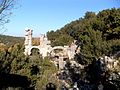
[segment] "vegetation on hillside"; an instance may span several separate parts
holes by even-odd
[[[51,31],[47,33],[48,38],[52,41],[52,44],[53,46],[58,45],[69,45],[73,40],[73,39],[77,40],[77,44],[80,45],[81,50],[80,53],[81,58],[87,61],[88,63],[92,61],[92,58],[99,58],[97,57],[108,55],[108,56],[113,55],[117,52],[120,51],[120,8],[111,8],[113,9],[108,9],[101,11],[97,14],[96,14],[93,12],[86,12],[84,17],[77,20],[73,21],[70,23],[66,25],[59,30],[55,31]]]
[[[57,70],[53,63],[51,63],[47,57],[43,59],[36,51],[38,50],[33,50],[35,52],[32,55],[33,56],[25,56],[23,52],[24,52],[24,46],[23,46],[19,44],[15,44],[12,46],[8,47],[4,45],[1,45],[2,48],[0,48],[0,77],[4,79],[1,80],[0,78],[0,89],[3,90],[1,89],[8,90],[6,89],[12,90],[16,88],[16,90],[34,90],[36,87],[36,90],[43,90],[47,84],[47,83],[52,81],[53,80],[56,84],[56,79],[53,79],[52,74],[54,74]],[[13,80],[14,78],[14,82],[10,83],[12,80],[13,82],[12,78]]]
[[[107,72],[103,69],[106,67],[98,67],[101,65],[99,61],[94,61],[96,57],[97,58],[101,56],[105,56],[106,55],[111,56],[120,51],[120,8],[116,9],[117,8],[111,8],[113,9],[109,9],[101,11],[97,14],[93,12],[87,12],[84,17],[79,19],[80,20],[73,21],[65,26],[59,30],[55,31],[51,31],[47,33],[48,39],[52,41],[52,46],[59,45],[70,45],[73,40],[77,40],[76,44],[80,47],[80,52],[77,56],[77,60],[81,60],[87,62],[88,66],[83,70],[79,71],[80,69],[76,67],[70,67],[70,63],[66,66],[68,70],[68,76],[71,81],[71,87],[73,83],[73,82],[83,80],[83,81],[88,80],[90,83],[87,82],[87,84],[91,84],[92,87],[91,81],[96,87],[97,81],[93,82],[93,79],[98,80],[104,80],[106,85],[108,81],[110,85],[114,85],[118,87],[118,89],[116,90],[120,90],[119,87],[120,78],[116,78],[117,82],[115,81],[110,81],[115,83],[111,84],[108,80],[108,78],[112,72]],[[54,83],[57,87],[59,84],[57,80],[53,75],[53,74],[57,72],[57,67],[55,67],[53,63],[51,63],[48,57],[44,58],[44,59],[39,55],[38,54],[37,50],[32,50],[32,55],[30,56],[25,56],[23,52],[24,52],[23,38],[16,38],[8,36],[0,35],[0,89],[3,90],[33,90],[44,90],[45,86],[50,82]],[[38,45],[39,43],[38,39],[33,39],[33,45]],[[79,82],[81,89],[83,84],[86,82]],[[115,72],[113,73],[118,75],[118,71],[112,71]],[[101,79],[101,75],[103,78]]]
[[[23,44],[24,42],[24,38],[22,37],[16,37],[4,35],[0,35],[0,43],[2,43],[9,47],[9,46],[13,45],[17,43]]]

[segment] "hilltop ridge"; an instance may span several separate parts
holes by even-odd
[[[23,44],[24,42],[24,37],[18,37],[5,35],[0,35],[0,43],[3,43],[9,46],[11,45],[15,45],[13,44],[18,43]]]

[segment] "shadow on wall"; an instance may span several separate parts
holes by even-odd
[[[9,74],[3,73],[1,74],[0,75],[0,90],[4,89],[4,90],[8,88],[8,87],[17,88],[17,87],[22,88],[19,90],[23,89],[21,90],[34,90],[29,88],[31,82],[28,80],[27,76],[23,76],[14,74]],[[11,88],[11,90],[12,90],[12,89]]]

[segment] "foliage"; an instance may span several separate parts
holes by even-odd
[[[4,23],[8,23],[9,22],[8,17],[11,13],[11,8],[12,10],[15,4],[15,1],[17,0],[0,0],[0,26],[6,24]]]
[[[32,45],[36,45],[34,46],[40,45],[40,41],[39,38],[33,38],[32,41]]]
[[[77,67],[69,67],[69,64],[67,68],[69,72],[66,72],[70,78],[70,83],[78,81],[78,79],[80,79],[84,81],[86,80],[96,85],[96,82],[93,82],[93,79],[95,79],[94,81],[101,78],[102,75],[104,75],[104,71],[100,71],[104,68],[99,67],[100,63],[95,61],[94,63],[94,60],[99,57],[107,55],[109,56],[113,55],[116,56],[116,55],[120,50],[120,9],[113,8],[111,9],[104,10],[96,14],[93,12],[87,12],[84,17],[79,19],[80,20],[73,21],[65,26],[59,30],[55,31],[51,31],[47,33],[48,38],[52,41],[52,46],[59,45],[70,45],[74,38],[75,39],[77,40],[77,45],[80,46],[80,53],[76,55],[77,59],[76,60],[80,63],[86,64],[86,61],[88,64],[85,69],[86,70],[81,70]],[[55,73],[57,72],[57,68],[55,67],[53,63],[51,63],[48,57],[44,58],[44,59],[39,55],[37,50],[33,50],[31,56],[25,56],[23,52],[24,52],[23,38],[17,38],[8,36],[0,35],[0,76],[4,74],[2,73],[13,75],[13,74],[22,76],[26,76],[28,81],[30,81],[30,85],[26,87],[38,90],[43,90],[48,83],[51,82],[58,86],[59,84],[54,74]],[[115,71],[117,72],[111,71],[105,72],[105,78],[107,78],[108,80],[109,75],[118,72],[120,67],[118,67]],[[114,80],[116,81],[110,81],[112,82],[119,87],[120,86],[118,82],[120,81],[120,79],[119,78]],[[33,44],[36,45],[38,44],[38,39],[34,39]],[[20,86],[15,90],[21,90]],[[5,87],[12,90],[14,90],[10,87]],[[108,83],[104,83],[102,84],[106,84]],[[15,88],[17,87],[12,87]]]
[[[47,36],[50,41],[51,41],[51,45],[53,46],[57,46],[61,45],[62,46],[66,45],[70,45],[73,40],[74,39],[67,34],[61,31],[57,30],[56,32],[53,31],[47,32]]]
[[[22,37],[16,37],[4,35],[0,35],[0,43],[4,43],[6,46],[10,47],[10,46],[15,44],[18,43],[23,44],[24,42],[24,38]]]
[[[17,43],[17,44],[14,45],[10,47],[5,50],[0,51],[0,63],[1,61],[0,66],[0,73],[14,74],[28,77],[28,81],[32,81],[31,82],[28,88],[35,88],[33,89],[37,88],[39,90],[40,90],[39,88],[42,88],[40,89],[42,90],[43,87],[44,89],[46,84],[50,82],[52,78],[51,75],[55,73],[57,70],[53,63],[50,62],[48,58],[42,59],[44,58],[40,58],[42,57],[36,53],[37,54],[32,54],[32,56],[25,56],[23,52],[24,52],[24,48],[23,47],[25,46],[21,46],[21,45]],[[18,90],[22,90],[20,89],[18,88]]]
[[[80,18],[77,20],[73,21],[70,23],[66,25],[62,28],[60,30],[48,32],[47,34],[48,38],[52,41],[52,45],[68,45],[75,39],[77,40],[77,44],[80,45],[81,50],[80,55],[82,55],[83,59],[87,61],[89,63],[91,62],[93,57],[96,58],[107,55],[109,56],[114,54],[119,51],[120,51],[120,8],[111,8],[113,9],[108,9],[101,11],[97,14],[96,14],[93,12],[86,12],[84,17]],[[65,37],[64,38],[64,39],[61,38]]]

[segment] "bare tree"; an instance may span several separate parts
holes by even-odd
[[[8,18],[11,13],[12,15],[11,11],[13,8],[15,4],[15,0],[0,0],[0,29],[3,29],[4,25],[3,27],[4,24],[9,22],[9,19]]]

